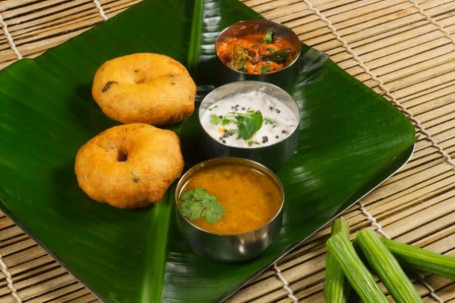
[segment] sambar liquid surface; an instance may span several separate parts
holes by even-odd
[[[281,205],[282,196],[277,185],[265,175],[253,169],[240,165],[219,165],[214,167],[204,169],[194,174],[185,185],[182,192],[201,187],[207,190],[209,194],[216,196],[219,203],[223,205],[225,209],[225,214],[221,220],[211,224],[202,219],[191,221],[197,226],[207,231],[222,234],[237,234],[247,232],[259,228],[265,224],[276,215]]]

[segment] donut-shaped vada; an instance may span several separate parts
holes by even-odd
[[[173,131],[160,129],[150,125],[141,123],[135,123],[112,127],[102,132],[83,145],[77,153],[75,161],[75,171],[79,185],[89,197],[99,202],[104,202],[119,208],[131,208],[142,207],[160,201],[170,184],[181,175],[183,167],[183,159],[180,148],[180,144],[178,136]]]
[[[193,113],[196,90],[196,85],[186,69],[181,63],[165,55],[150,53],[137,53],[112,59],[104,63],[96,72],[92,87],[92,96],[106,115],[112,119],[122,123],[132,123],[139,122],[154,125],[163,125],[176,123]]]

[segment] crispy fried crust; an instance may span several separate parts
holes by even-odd
[[[75,171],[79,185],[88,196],[97,201],[104,202],[119,208],[131,208],[142,207],[160,201],[170,184],[181,175],[183,167],[183,159],[180,148],[179,138],[174,132],[157,128],[147,124],[138,123],[117,126],[107,129],[90,140],[80,148],[76,156],[75,165]]]
[[[104,63],[97,71],[94,78],[92,89],[92,96],[107,116],[114,120],[124,123],[140,122],[155,125],[164,125],[178,122],[192,114],[194,110],[194,103],[196,91],[196,86],[185,67],[177,61],[165,55],[150,53],[137,53],[112,59]]]

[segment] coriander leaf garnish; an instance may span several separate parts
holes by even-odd
[[[272,43],[273,43],[273,31],[274,30],[270,29],[266,32],[264,39],[263,40],[263,44]]]
[[[263,74],[267,73],[270,69],[270,65],[266,64],[268,65],[260,66],[259,65],[259,69],[261,73],[262,74]]]
[[[229,62],[229,66],[236,70],[241,71],[246,71],[246,66],[247,58],[251,59],[250,55],[249,57],[249,52],[245,48],[238,44],[234,46],[233,50],[232,59],[230,63]]]
[[[249,108],[245,113],[237,112],[229,112],[223,116],[220,116],[213,114],[210,117],[210,123],[214,125],[220,125],[225,126],[230,124],[234,124],[238,129],[225,129],[228,131],[228,135],[237,134],[239,138],[246,140],[250,139],[262,126],[263,122],[263,117],[261,111],[255,111]],[[274,121],[270,119],[264,121],[266,124],[270,123],[274,123]]]
[[[194,188],[196,189],[189,190],[185,192],[180,195],[180,207],[183,215],[192,221],[202,218],[208,222],[208,223],[212,224],[222,219],[225,214],[225,211],[223,205],[219,204],[215,195],[211,195],[203,188]]]
[[[267,117],[265,118],[264,119],[266,125],[268,124],[272,124],[273,126],[276,122],[276,121],[270,118]]]
[[[212,114],[210,117],[210,123],[214,125],[216,125],[220,124],[223,126],[229,125],[232,121],[232,119],[234,115],[234,113],[229,113],[224,116],[219,116],[215,114]]]
[[[235,116],[236,120],[236,124],[238,128],[239,132],[239,137],[245,140],[247,140],[253,136],[262,126],[263,118],[262,113],[259,111],[248,110],[246,114],[240,113]]]
[[[192,202],[181,202],[181,206],[182,214],[190,220],[193,221],[199,219],[201,216],[203,209],[202,203]]]
[[[220,124],[222,121],[222,120],[218,115],[212,114],[210,117],[210,123],[216,125]]]
[[[228,118],[224,117],[221,122],[222,126],[225,126],[230,124],[231,122],[231,120],[227,117]]]
[[[255,140],[250,140],[248,141],[247,142],[248,146],[257,145],[261,144],[257,141]]]

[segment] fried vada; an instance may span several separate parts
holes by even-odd
[[[196,85],[186,69],[182,64],[170,57],[164,55],[152,53],[136,53],[111,59],[100,66],[95,74],[92,86],[92,96],[105,114],[112,119],[122,123],[133,123],[137,122],[158,125],[174,124],[193,114],[196,91]]]
[[[79,185],[89,197],[99,202],[104,202],[119,208],[130,208],[143,207],[161,200],[171,183],[181,175],[183,168],[183,159],[180,148],[179,137],[172,131],[157,128],[148,124],[138,123],[115,126],[102,132],[83,145],[77,153],[75,161],[75,171]]]

